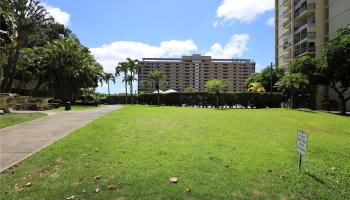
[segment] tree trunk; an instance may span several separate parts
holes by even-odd
[[[290,108],[293,109],[294,107],[294,95],[293,90],[291,90],[290,95]]]
[[[10,72],[7,85],[6,84],[5,92],[11,92],[12,87],[16,72],[18,59],[19,59],[20,51],[20,45],[21,41],[18,37],[17,42],[15,49],[15,53],[12,57],[12,55],[9,55],[8,61],[8,65]]]
[[[340,100],[341,111],[341,115],[346,115],[346,104],[347,102],[350,98],[350,97],[345,98],[344,95],[344,91],[345,93],[348,89],[348,87],[344,88],[341,92],[336,86],[336,83],[335,82],[331,82],[331,83],[330,87],[333,88],[336,93],[337,93]]]
[[[132,82],[130,82],[130,94],[131,100],[130,101],[132,105],[133,103],[133,95],[132,91],[133,87],[132,86]]]
[[[126,97],[125,104],[127,104],[128,100],[127,102],[128,97],[127,92],[127,82],[125,80],[125,93]]]
[[[108,93],[110,96],[110,94],[109,81],[107,83],[108,89]]]
[[[159,91],[159,87],[157,90],[157,95],[158,93],[157,98],[158,102],[158,106],[160,106],[160,100],[159,93],[160,95]]]
[[[219,108],[219,94],[216,94],[216,106],[218,110]]]
[[[133,85],[133,81],[131,78],[130,86],[130,90],[131,104],[133,104],[133,88],[132,83]],[[131,69],[131,73],[130,71],[131,75],[131,77],[133,77],[133,73]]]
[[[341,111],[341,115],[346,115],[346,102],[347,102],[344,97],[345,96],[340,96],[339,94],[340,101]]]

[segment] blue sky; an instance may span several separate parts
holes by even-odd
[[[49,12],[58,22],[67,25],[79,38],[82,44],[89,47],[94,56],[104,67],[105,71],[113,72],[116,64],[128,57],[134,58],[151,57],[179,57],[184,54],[199,53],[224,58],[247,58],[255,60],[257,64],[256,71],[260,70],[274,60],[274,29],[273,25],[274,7],[274,0],[140,0],[51,0],[43,1]],[[118,77],[117,83],[111,86],[111,93],[123,92],[123,85]],[[106,87],[102,86],[98,91],[106,93]]]

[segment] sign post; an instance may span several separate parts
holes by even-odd
[[[297,133],[297,145],[296,143],[297,153],[298,151],[300,155],[299,162],[299,170],[301,169],[302,157],[306,155],[307,147],[308,138],[308,134],[302,131],[298,130]]]

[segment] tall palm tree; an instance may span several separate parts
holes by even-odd
[[[129,73],[130,71],[130,76],[134,78],[129,78],[132,79],[130,83],[129,82],[130,86],[130,91],[131,101],[131,105],[133,102],[133,81],[136,81],[137,80],[136,75],[139,73],[140,69],[140,64],[138,60],[136,59],[134,60],[130,58],[127,58],[128,67]]]
[[[125,104],[127,104],[128,95],[127,91],[127,87],[128,81],[127,83],[126,78],[128,74],[129,66],[128,68],[128,63],[124,62],[120,62],[120,64],[119,62],[115,69],[115,74],[116,76],[120,76],[122,72],[124,75],[123,81],[125,84],[125,91],[126,99]]]
[[[111,73],[105,73],[104,75],[104,79],[107,84],[108,88],[108,93],[110,96],[110,91],[109,82],[112,81],[113,81],[114,84],[115,82],[115,76]]]
[[[142,90],[145,92],[147,92],[150,86],[150,84],[149,80],[143,80],[141,84],[142,84]]]
[[[4,78],[1,84],[1,90],[4,91],[10,92],[14,81],[19,59],[20,59],[20,50],[27,41],[30,34],[41,31],[46,28],[53,22],[53,18],[49,17],[48,13],[39,1],[35,0],[15,0],[11,1],[5,0],[1,2],[3,8],[9,9],[12,14],[13,14],[13,18],[16,23],[15,29],[16,33],[16,38],[11,42],[11,46],[8,50],[7,61],[7,65],[4,66]]]
[[[216,106],[218,110],[219,108],[219,99],[220,93],[222,93],[225,87],[227,87],[229,85],[229,81],[225,80],[220,80],[214,79],[206,82],[205,87],[206,92],[208,92],[215,93],[216,97]]]
[[[130,75],[128,75],[122,80],[126,83],[129,84],[130,90],[131,91],[132,91],[132,87],[133,81],[137,80],[135,77],[129,74]],[[133,103],[131,99],[131,105]]]
[[[285,75],[277,84],[281,90],[288,91],[290,92],[290,108],[294,108],[294,93],[301,88],[302,85],[306,85],[310,83],[309,82],[305,75],[298,73],[289,73]]]
[[[161,71],[159,70],[156,70],[152,71],[149,75],[149,79],[153,81],[154,83],[155,88],[157,91],[158,97],[157,95],[158,103],[158,107],[160,104],[160,97],[159,93],[160,94],[159,90],[160,88],[160,83],[165,77],[164,78],[164,73]]]

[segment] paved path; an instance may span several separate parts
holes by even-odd
[[[1,129],[0,130],[0,172],[20,162],[26,158],[51,144],[56,141],[88,123],[100,116],[105,114],[115,109],[121,108],[121,106],[117,106],[109,105],[94,109],[82,111],[74,111],[56,112],[45,117],[31,121],[16,125]]]

